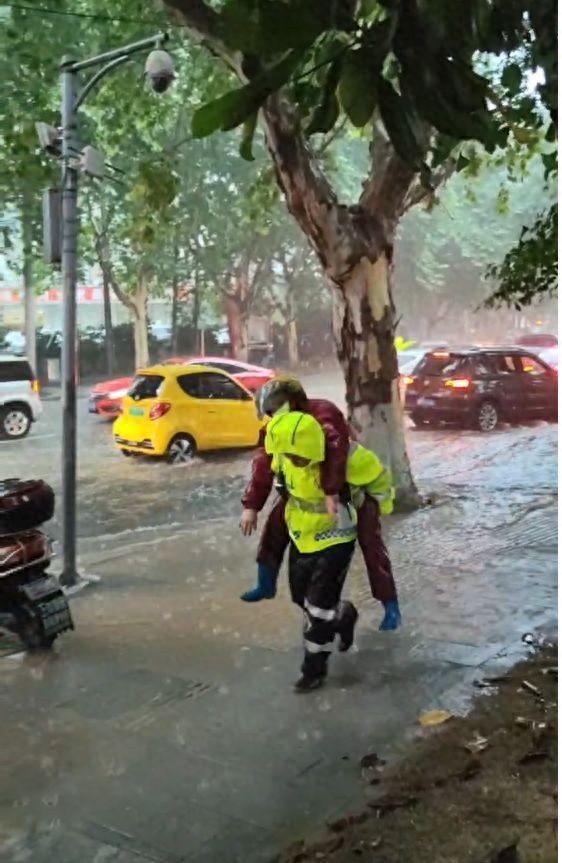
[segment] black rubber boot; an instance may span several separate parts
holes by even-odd
[[[336,621],[337,631],[340,637],[339,650],[342,652],[346,652],[350,649],[354,642],[355,627],[358,619],[358,612],[354,605],[348,601],[342,601],[340,607]]]
[[[321,687],[324,682],[324,676],[314,677],[308,676],[303,674],[296,682],[294,685],[295,692],[300,693],[304,693],[312,691]]]

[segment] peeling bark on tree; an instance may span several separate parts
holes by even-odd
[[[406,448],[402,411],[398,388],[398,372],[396,351],[394,345],[394,322],[395,312],[391,293],[389,260],[384,252],[374,263],[363,257],[336,289],[333,322],[338,357],[344,375],[349,419],[365,445],[375,450],[392,472],[400,500],[403,505],[416,505],[418,501]]]

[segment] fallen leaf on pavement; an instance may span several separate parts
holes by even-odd
[[[476,754],[483,751],[488,748],[489,742],[487,738],[480,735],[476,733],[474,738],[468,741],[464,744],[464,748],[473,754]]]
[[[445,710],[436,709],[425,712],[419,716],[419,723],[424,727],[433,726],[441,724],[453,718],[453,714]]]
[[[542,701],[544,700],[541,691],[533,684],[526,680],[522,680],[521,687],[532,694],[537,698]]]

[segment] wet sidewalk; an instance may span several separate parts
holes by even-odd
[[[289,602],[284,578],[278,599],[248,607],[237,596],[253,580],[253,541],[243,541],[236,530],[236,515],[154,538],[153,530],[128,547],[120,540],[100,551],[93,542],[84,549],[82,567],[101,574],[103,581],[72,600],[77,632],[62,638],[53,657],[31,657],[16,653],[0,658],[0,692],[3,723],[0,860],[39,863],[224,863],[273,861],[283,845],[366,799],[357,762],[368,750],[392,758],[411,734],[420,711],[436,707],[462,711],[469,705],[475,678],[512,663],[523,654],[521,635],[528,630],[553,630],[556,611],[556,504],[553,492],[525,493],[520,499],[483,492],[476,502],[461,491],[437,507],[387,521],[386,528],[403,605],[404,626],[398,633],[379,633],[380,608],[371,598],[358,554],[346,590],[361,610],[357,653],[334,657],[325,689],[300,697],[290,690],[300,662],[300,614]]]

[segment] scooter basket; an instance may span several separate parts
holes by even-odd
[[[52,518],[54,511],[55,498],[52,488],[42,480],[5,479],[0,482],[0,537],[29,530],[37,527]]]
[[[52,553],[51,540],[39,530],[31,530],[6,536],[0,536],[0,577],[9,575],[25,568],[43,563],[47,564],[51,559]]]

